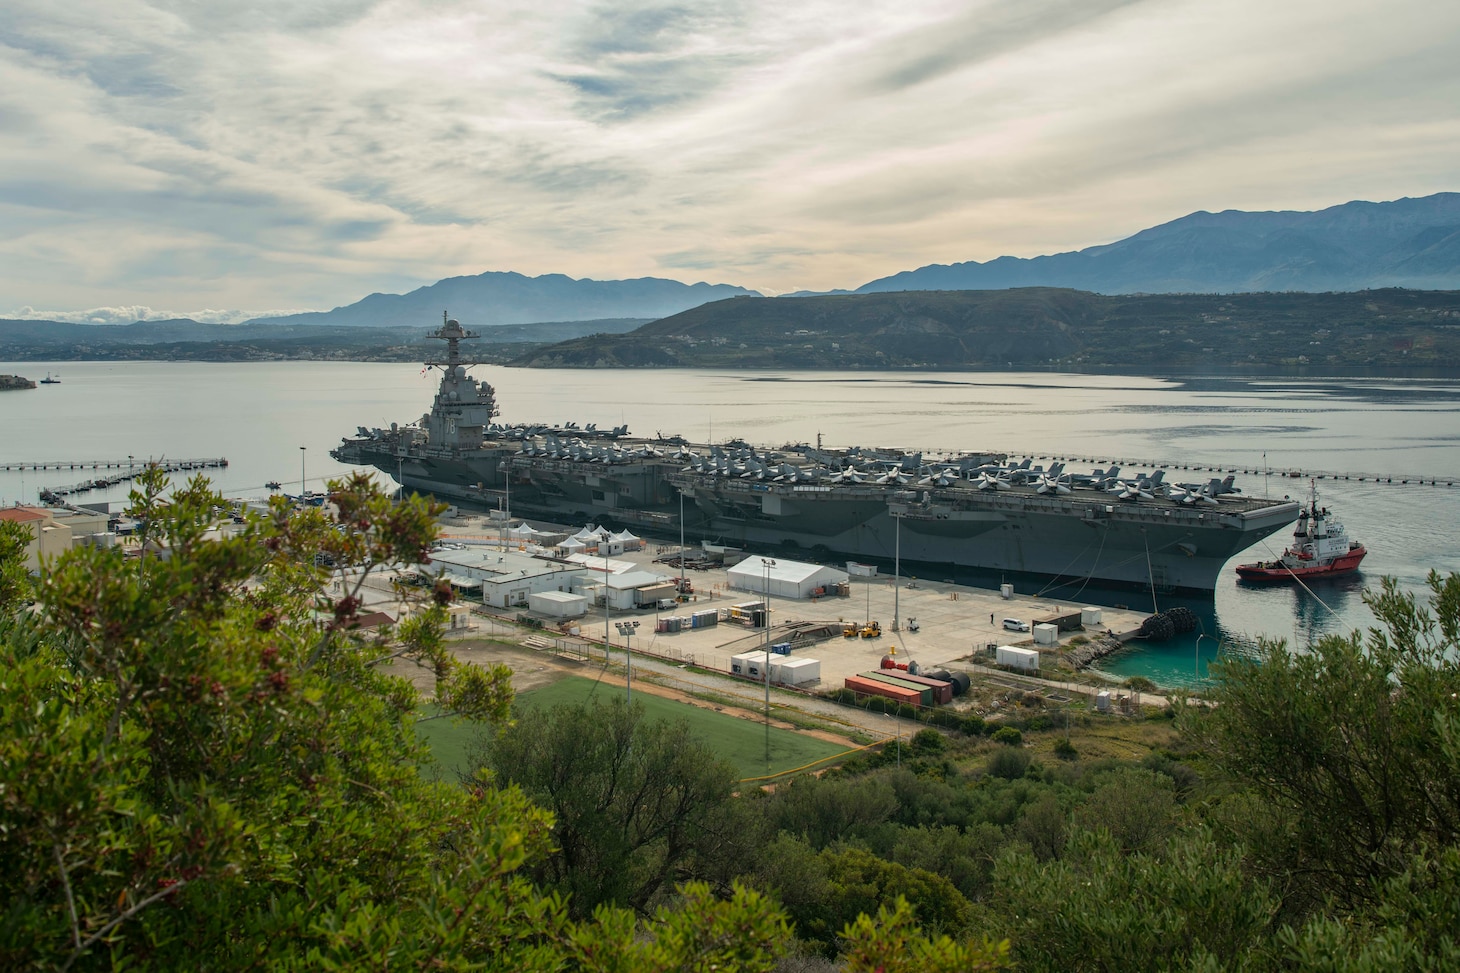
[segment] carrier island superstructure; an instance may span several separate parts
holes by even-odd
[[[606,522],[673,538],[684,532],[731,546],[777,547],[816,559],[853,558],[908,562],[988,573],[1009,572],[1099,583],[1210,593],[1228,558],[1296,520],[1299,504],[1244,497],[1229,478],[1189,484],[1167,483],[1164,471],[1123,476],[1115,468],[1082,473],[1008,462],[1007,455],[963,453],[935,458],[901,450],[829,449],[800,445],[765,450],[740,441],[716,444],[632,437],[625,428],[500,424],[493,387],[470,376],[459,342],[477,336],[449,318],[432,336],[446,342],[446,355],[425,364],[442,372],[431,410],[414,423],[360,431],[331,451],[340,462],[376,467],[408,489],[478,508],[497,508],[510,496],[510,511],[567,523]]]

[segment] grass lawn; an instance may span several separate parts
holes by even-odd
[[[430,748],[437,761],[441,764],[444,774],[451,780],[457,772],[467,772],[471,769],[467,757],[468,745],[479,730],[471,724],[464,722],[457,724],[448,719],[439,719],[417,724],[417,731]],[[423,708],[429,715],[436,713],[436,707],[432,705]]]
[[[736,767],[743,779],[791,770],[845,752],[849,745],[829,742],[788,730],[772,727],[770,731],[770,771],[765,760],[766,732],[764,724],[720,713],[645,692],[635,692],[634,703],[643,705],[646,716],[651,720],[688,721],[691,734],[707,744]],[[582,703],[594,698],[605,700],[611,695],[622,696],[624,689],[622,683],[597,682],[580,676],[567,676],[549,685],[526,691],[517,697],[522,705],[552,706],[564,703]]]
[[[690,733],[710,746],[723,758],[735,766],[742,778],[753,778],[792,770],[845,752],[851,747],[772,726],[770,733],[770,770],[765,761],[766,733],[764,724],[728,715],[644,692],[635,692],[634,702],[642,705],[648,720],[688,721]],[[423,722],[416,727],[447,775],[470,770],[467,749],[478,729],[468,723],[456,724],[445,719]],[[520,705],[541,706],[582,703],[595,699],[603,700],[623,694],[623,685],[567,675],[553,683],[517,694]]]

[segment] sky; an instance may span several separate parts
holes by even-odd
[[[471,0],[7,0],[0,8],[0,315],[107,321],[184,314],[212,321],[349,304],[372,292],[402,292],[446,277],[496,271],[616,279],[648,276],[736,284],[769,293],[844,288],[927,264],[1062,252],[1110,242],[1198,210],[1313,210],[1355,199],[1384,200],[1460,189],[1460,3],[1446,0],[722,0],[712,3]]]

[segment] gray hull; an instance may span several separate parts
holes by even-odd
[[[671,537],[709,538],[728,544],[799,547],[816,556],[915,562],[953,569],[1016,573],[1210,594],[1229,558],[1297,519],[1299,504],[1248,499],[1214,480],[1201,498],[1194,487],[1161,492],[1161,473],[1109,490],[1115,472],[1042,483],[1030,462],[1004,469],[1002,456],[966,454],[925,464],[922,456],[853,449],[825,452],[802,445],[761,452],[741,443],[702,447],[709,457],[678,444],[629,438],[626,429],[493,425],[497,407],[491,386],[470,379],[458,342],[475,336],[448,319],[433,336],[448,342],[445,359],[426,363],[442,370],[441,385],[430,412],[417,424],[361,431],[331,452],[341,462],[374,467],[410,489],[458,504],[551,518],[561,523],[605,521]],[[987,482],[991,463],[998,483]]]

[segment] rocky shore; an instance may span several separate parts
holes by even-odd
[[[37,387],[36,382],[17,375],[5,374],[7,375],[0,375],[0,391],[9,390],[32,389]]]
[[[1062,663],[1077,671],[1085,669],[1097,661],[1116,652],[1125,647],[1125,643],[1118,637],[1108,632],[1094,637],[1087,643],[1069,648],[1064,654]]]

